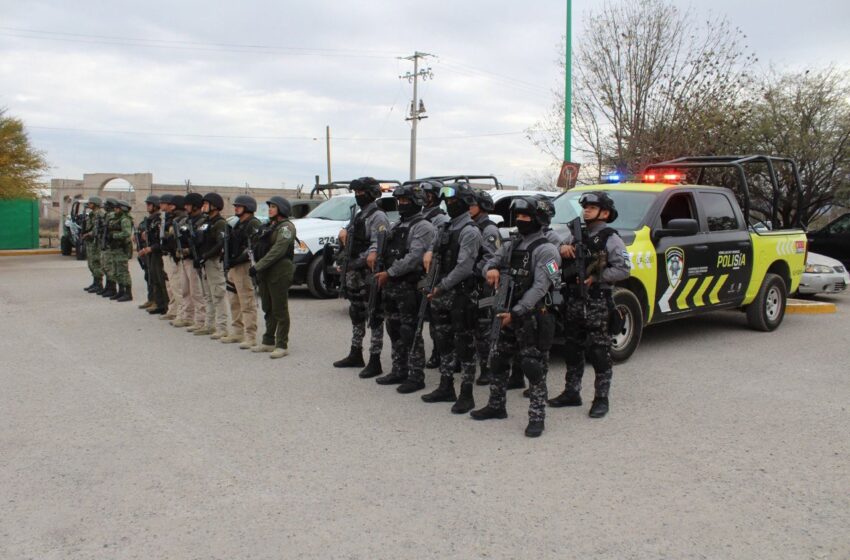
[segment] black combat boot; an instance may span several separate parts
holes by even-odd
[[[103,287],[101,278],[94,281],[94,282],[91,289],[87,291],[89,291],[89,293],[98,294],[102,292],[104,288]]]
[[[424,381],[413,381],[408,378],[407,380],[402,383],[396,388],[397,392],[403,394],[407,394],[415,392],[424,389],[425,385]]]
[[[525,434],[527,437],[534,438],[539,437],[543,433],[544,429],[544,420],[530,420],[525,430]]]
[[[464,414],[472,410],[475,405],[473,394],[473,387],[471,382],[466,383],[462,383],[459,397],[451,409],[451,412],[457,414]]]
[[[400,384],[406,381],[408,377],[408,373],[406,372],[392,372],[384,376],[379,377],[375,380],[377,384],[384,385],[389,385]]]
[[[132,292],[130,286],[122,287],[122,294],[115,300],[118,302],[123,302],[132,301]]]
[[[566,407],[576,407],[582,405],[582,400],[579,393],[571,389],[565,389],[561,394],[547,401],[547,404],[551,407],[555,408]]]
[[[152,315],[163,315],[167,313],[167,307],[153,307],[155,308],[150,308],[146,311]]]
[[[588,415],[592,418],[602,418],[608,413],[609,409],[609,402],[607,397],[596,397],[593,402],[591,408]]]
[[[359,373],[359,377],[365,379],[375,377],[383,373],[382,367],[380,359],[380,354],[370,354],[370,358],[368,363],[364,369]]]
[[[508,390],[517,389],[525,389],[525,379],[521,367],[517,364],[512,367],[511,374],[508,380],[507,387]]]
[[[105,291],[106,287],[104,284],[100,283],[98,285],[91,293],[95,295],[100,295]]]
[[[480,373],[478,378],[476,381],[476,385],[483,386],[491,384],[491,378],[488,365],[486,362],[480,364]]]
[[[499,408],[491,407],[489,404],[479,410],[473,410],[470,414],[471,417],[476,420],[501,419],[507,418],[507,413],[505,408]]]
[[[362,356],[362,349],[352,346],[349,355],[341,360],[334,362],[333,366],[337,368],[358,367],[364,367],[365,363]]]
[[[421,397],[422,400],[427,403],[448,402],[455,402],[457,398],[453,381],[453,378],[448,376],[441,376],[438,388],[434,391]]]
[[[435,348],[431,355],[425,364],[425,369],[434,369],[439,367],[440,361],[439,356]]]
[[[108,298],[111,300],[117,300],[124,295],[124,287],[123,285],[119,285],[118,284],[117,289],[113,295]]]
[[[116,294],[116,286],[114,282],[107,281],[105,289],[99,294],[103,297],[108,298]]]
[[[96,289],[97,285],[96,281],[93,279],[92,283],[84,288],[82,289],[86,292],[91,292]]]

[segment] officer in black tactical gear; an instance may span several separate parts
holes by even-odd
[[[421,334],[414,340],[421,296],[417,286],[424,273],[423,256],[432,245],[436,229],[421,213],[425,200],[424,193],[417,184],[406,184],[395,189],[393,195],[398,202],[400,220],[392,225],[383,248],[383,255],[377,255],[377,246],[371,246],[368,261],[370,268],[374,269],[378,258],[382,257],[383,270],[375,273],[375,280],[381,292],[386,325],[392,346],[392,372],[375,380],[382,385],[400,384],[396,391],[405,394],[424,389],[424,344]]]
[[[519,234],[502,245],[491,260],[484,267],[486,280],[491,287],[498,290],[501,282],[513,282],[513,288],[507,306],[511,311],[498,313],[497,318],[502,322],[498,341],[491,341],[490,365],[491,369],[490,400],[486,406],[471,413],[472,418],[479,420],[507,418],[505,406],[508,374],[513,356],[520,355],[523,372],[531,384],[531,400],[529,408],[529,422],[525,432],[528,437],[538,437],[544,430],[546,387],[549,351],[554,337],[555,322],[550,296],[560,281],[560,257],[556,247],[546,239],[540,230],[551,221],[545,207],[532,197],[514,199],[511,206],[512,220]]]
[[[383,319],[381,306],[377,306],[370,317],[368,307],[370,274],[366,262],[370,246],[376,244],[378,233],[388,231],[389,221],[385,213],[376,203],[382,193],[380,185],[377,180],[371,177],[362,177],[351,182],[349,188],[355,195],[355,199],[360,210],[347,228],[340,231],[339,238],[343,244],[351,243],[351,259],[347,266],[346,278],[342,279],[345,285],[345,296],[349,301],[349,314],[352,324],[352,341],[349,355],[333,364],[337,368],[367,366],[358,374],[363,378],[375,377],[383,373],[380,358],[383,345]],[[362,346],[368,319],[371,332],[369,364],[365,364],[362,353]]]
[[[476,291],[481,298],[490,295],[490,289],[483,277],[483,267],[495,254],[502,242],[498,226],[490,218],[490,213],[495,210],[494,202],[490,194],[483,190],[476,190],[474,202],[470,207],[469,213],[475,224],[481,232],[482,241],[474,271],[474,276],[478,284]],[[487,309],[479,309],[478,314],[477,327],[475,335],[475,342],[480,371],[479,377],[476,382],[479,385],[487,385],[491,382],[488,366],[489,344],[489,332],[490,326],[489,313]]]
[[[200,256],[199,262],[194,263],[196,267],[203,267],[207,285],[205,328],[194,334],[210,334],[213,340],[218,340],[228,335],[228,309],[226,297],[226,282],[223,267],[224,242],[228,226],[221,212],[224,206],[224,201],[218,193],[208,193],[203,198],[203,211],[207,216],[207,220],[199,229],[201,237],[198,249]]]
[[[593,418],[600,418],[606,415],[609,409],[609,392],[612,376],[612,361],[610,353],[612,341],[609,325],[610,316],[614,311],[612,294],[613,284],[630,276],[630,263],[624,243],[616,231],[607,225],[616,220],[618,214],[612,199],[605,192],[589,192],[582,195],[579,201],[583,209],[583,217],[587,229],[588,261],[594,270],[585,283],[588,288],[586,301],[582,298],[575,274],[564,278],[565,302],[565,338],[566,384],[564,392],[548,402],[553,407],[582,406],[580,394],[585,358],[593,365],[595,372],[595,396],[589,414]],[[575,247],[563,249],[562,253],[575,255]]]
[[[426,219],[440,231],[449,224],[450,220],[441,204],[440,192],[444,184],[437,180],[427,180],[420,183],[422,189],[425,195],[426,202],[423,210],[423,214]],[[436,342],[432,347],[432,352],[426,363],[426,368],[433,369],[439,367],[439,356],[437,352]],[[436,341],[433,322],[429,320],[429,332],[432,342]],[[426,263],[426,269],[430,264]]]
[[[233,202],[235,214],[238,220],[233,227],[228,239],[229,268],[227,272],[228,284],[228,294],[231,311],[231,333],[220,341],[224,343],[240,343],[240,348],[249,349],[256,344],[257,322],[257,302],[249,271],[251,265],[249,252],[252,241],[262,224],[255,216],[257,205],[256,200],[248,195],[238,195]]]
[[[152,280],[149,261],[150,261],[150,254],[146,250],[149,245],[148,232],[150,227],[150,223],[158,209],[159,197],[152,194],[146,197],[145,202],[145,208],[147,213],[139,223],[136,229],[139,235],[135,238],[136,244],[137,258],[140,265],[144,272],[144,278],[146,285],[146,301],[137,307],[144,310],[152,309],[157,307],[154,296],[155,286]]]
[[[434,245],[434,258],[440,258],[440,270],[436,286],[429,295],[436,339],[437,350],[440,357],[440,384],[436,390],[421,397],[424,402],[454,402],[452,412],[458,414],[466,413],[474,408],[473,385],[475,378],[475,351],[473,333],[476,329],[477,299],[473,296],[477,282],[473,275],[481,244],[481,234],[469,214],[469,207],[475,203],[474,192],[468,183],[460,182],[442,187],[441,197],[446,203],[451,223]],[[460,396],[456,395],[453,379],[455,359],[460,363],[462,378]]]
[[[139,307],[147,310],[151,314],[166,314],[168,305],[168,298],[165,283],[165,273],[163,259],[162,232],[164,223],[160,208],[162,200],[159,196],[151,195],[146,198],[146,204],[148,215],[145,219],[143,233],[145,241],[145,247],[139,250],[138,257],[145,259],[150,301]]]
[[[193,323],[187,328],[188,332],[206,331],[202,334],[213,334],[206,328],[206,287],[201,279],[203,266],[202,257],[198,250],[198,245],[202,236],[199,230],[206,220],[206,216],[202,210],[204,202],[201,193],[187,193],[184,198],[184,208],[186,215],[179,230],[181,238],[181,245],[186,253],[183,263],[188,291],[184,289],[184,293],[188,292],[187,303],[187,319]]]

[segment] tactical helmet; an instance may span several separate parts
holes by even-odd
[[[102,206],[103,203],[101,198],[97,196],[93,196],[88,199],[88,203],[98,207]]]
[[[556,212],[554,204],[551,197],[542,194],[538,194],[533,197],[537,200],[539,205],[542,205],[549,216],[550,220],[554,217]]]
[[[369,177],[362,177],[352,181],[349,185],[349,191],[362,190],[376,199],[381,197],[381,192],[382,194],[380,183],[375,178]]]
[[[490,213],[495,210],[495,205],[492,197],[489,192],[483,190],[479,190],[474,192],[475,198],[475,202],[480,209],[485,212]]]
[[[245,210],[251,213],[255,213],[257,208],[257,204],[256,200],[252,197],[247,195],[240,195],[235,198],[233,205],[236,206],[241,206],[245,208]]]
[[[609,216],[606,222],[610,223],[616,220],[618,215],[613,199],[606,193],[601,191],[592,191],[580,195],[579,203],[583,208],[589,205],[593,205],[597,206],[602,210],[609,210]]]
[[[446,200],[456,198],[468,206],[475,204],[476,200],[474,191],[467,182],[456,182],[444,186],[440,191],[440,198]]]
[[[415,182],[404,183],[402,186],[395,188],[392,196],[397,199],[403,197],[409,198],[413,204],[420,207],[424,206],[426,202],[425,193],[419,184]]]
[[[184,198],[184,205],[191,205],[196,209],[200,209],[203,204],[203,197],[198,193],[188,193]]]
[[[110,197],[109,196],[106,200],[105,205],[107,207],[114,207],[117,205],[118,201],[117,199]]]
[[[178,210],[182,210],[185,205],[185,197],[181,195],[173,195],[171,198],[171,204],[175,206]]]
[[[145,203],[148,204],[158,205],[160,203],[160,199],[158,196],[151,194],[150,196],[149,194],[145,200]]]
[[[128,201],[120,200],[118,200],[115,205],[123,209],[121,210],[128,211],[128,213],[131,209],[131,206]]]
[[[208,193],[203,197],[203,201],[209,203],[211,207],[215,208],[220,211],[224,208],[224,203],[223,198],[219,194],[215,193]]]
[[[440,195],[440,191],[444,185],[441,181],[431,179],[420,182],[420,185],[424,193],[428,193],[432,194],[439,199]]]
[[[519,197],[513,200],[510,207],[512,222],[515,222],[515,218],[516,214],[524,214],[530,216],[539,226],[548,226],[551,222],[551,218],[548,209],[547,204],[533,196]]]
[[[289,217],[291,213],[291,206],[289,202],[284,198],[280,196],[273,196],[267,201],[267,205],[275,205],[278,209],[279,214],[284,217]]]
[[[173,195],[168,194],[164,194],[159,197],[160,198],[159,203],[162,204],[173,204],[172,199],[173,201]]]

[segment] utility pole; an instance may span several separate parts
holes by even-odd
[[[329,125],[326,125],[326,149],[327,171],[327,182],[329,186],[332,182],[331,163],[331,154],[330,133],[330,129]],[[329,188],[328,192],[332,192]]]
[[[409,72],[398,78],[406,79],[413,84],[413,99],[410,108],[410,115],[405,119],[411,122],[410,167],[410,180],[416,179],[416,153],[417,131],[418,121],[428,117],[423,115],[426,111],[423,102],[418,99],[418,80],[421,76],[422,80],[433,79],[433,74],[430,67],[419,70],[419,59],[434,56],[430,54],[417,51],[411,56],[407,57],[403,57],[400,59],[413,61],[414,65],[414,69],[413,74]]]
[[[565,104],[564,108],[565,112],[564,149],[564,162],[571,162],[571,128],[572,106],[571,70],[572,48],[572,0],[567,0],[566,13],[566,41],[565,64]]]

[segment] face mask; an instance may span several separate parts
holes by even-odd
[[[358,206],[362,208],[372,202],[372,197],[367,194],[361,195],[355,195],[355,200]]]
[[[447,211],[449,216],[453,219],[469,211],[467,205],[459,201],[451,203],[447,203]]]
[[[517,231],[522,235],[528,235],[536,232],[540,230],[540,225],[533,221],[516,221]]]
[[[418,205],[408,203],[406,204],[399,204],[398,209],[399,213],[402,218],[408,218],[413,216],[420,212],[420,208]]]

